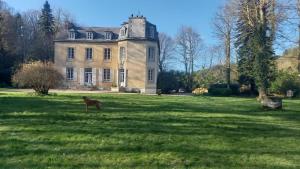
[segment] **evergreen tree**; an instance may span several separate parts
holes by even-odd
[[[272,10],[272,6],[273,0],[253,0],[243,1],[241,0],[239,6],[239,19],[238,17],[236,44],[238,55],[238,67],[240,75],[250,83],[254,80],[259,89],[259,94],[261,98],[267,95],[267,90],[271,82],[274,78],[275,70],[275,64],[274,62],[275,58],[272,46],[273,46],[274,37],[273,33],[275,32],[274,24],[272,18],[274,10]]]
[[[52,60],[53,62],[53,57],[54,45],[53,43],[55,31],[55,24],[54,19],[51,8],[50,9],[50,4],[46,1],[43,7],[42,12],[39,19],[39,25],[41,33],[41,36],[44,40],[44,46],[46,58],[41,58],[44,60]]]

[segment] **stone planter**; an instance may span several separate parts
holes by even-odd
[[[111,92],[119,92],[119,87],[111,87]]]
[[[278,97],[267,97],[261,100],[261,102],[262,106],[266,108],[275,109],[282,109],[282,98]]]

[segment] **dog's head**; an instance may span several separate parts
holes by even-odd
[[[85,100],[89,98],[85,96],[82,96],[82,100],[83,99]]]

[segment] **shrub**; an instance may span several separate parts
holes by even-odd
[[[48,94],[49,89],[52,88],[58,87],[60,85],[64,78],[54,67],[52,62],[43,62],[37,61],[35,62],[28,63],[26,64],[22,64],[20,67],[12,77],[12,81],[16,86],[21,87],[26,87],[33,88],[37,94],[41,94],[43,95]]]
[[[240,94],[239,87],[239,85],[237,84],[231,84],[228,89],[227,87],[227,84],[213,84],[209,86],[208,91],[209,94],[215,96],[223,96],[238,95]]]
[[[237,84],[231,84],[228,89],[227,87],[227,84],[213,84],[209,86],[208,92],[210,95],[221,96],[238,95],[239,95],[240,91],[239,93],[239,85]]]
[[[208,93],[208,89],[206,88],[197,88],[195,89],[191,92],[195,95],[202,95]]]
[[[232,95],[232,90],[229,88],[209,88],[208,91],[209,94],[213,96],[228,96]]]
[[[271,85],[270,90],[273,94],[274,93],[282,95],[286,95],[286,94],[288,90],[292,90],[294,93],[294,95],[299,95],[300,91],[300,79],[298,75],[298,73],[294,73],[286,71],[279,71],[275,80]]]
[[[186,81],[184,74],[185,73],[174,71],[169,71],[167,72],[160,72],[157,81],[157,88],[161,89],[161,92],[165,94],[168,94],[175,90],[176,91],[180,88],[186,88],[186,84],[183,83]]]

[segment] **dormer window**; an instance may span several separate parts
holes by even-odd
[[[121,36],[125,36],[125,30],[121,30]]]
[[[93,38],[93,32],[87,32],[87,39],[92,40]]]
[[[122,37],[126,36],[127,28],[125,27],[124,26],[121,30],[121,36],[124,36]]]
[[[70,31],[69,34],[69,39],[75,39],[76,37],[76,35],[74,31]]]
[[[112,38],[112,33],[110,32],[105,32],[105,39],[107,40],[111,40]]]
[[[155,38],[155,28],[152,26],[150,26],[148,30],[148,37],[153,38]]]

